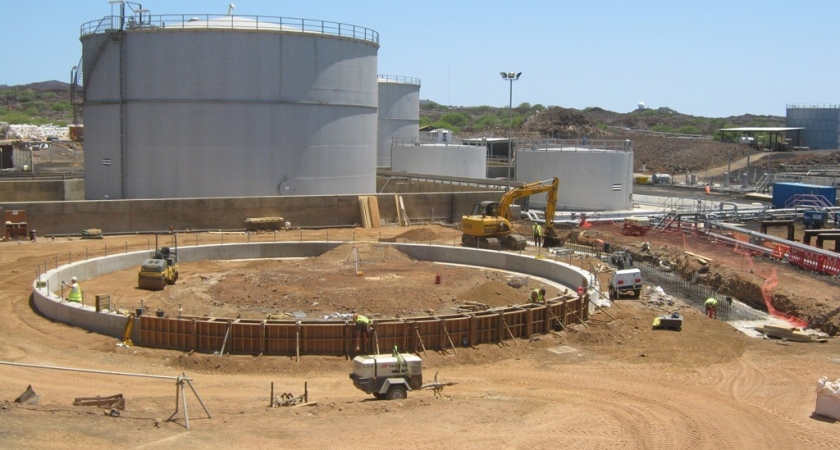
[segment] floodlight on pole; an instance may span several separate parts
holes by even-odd
[[[510,190],[511,176],[512,152],[513,143],[512,140],[512,87],[513,81],[517,81],[522,74],[522,72],[500,72],[502,79],[509,81],[509,113],[508,158],[507,188]]]

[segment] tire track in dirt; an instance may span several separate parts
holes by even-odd
[[[729,395],[733,400],[731,407],[737,410],[739,417],[749,417],[756,421],[766,421],[766,415],[774,416],[791,427],[781,427],[777,424],[772,431],[772,443],[779,448],[795,448],[801,446],[803,442],[813,445],[813,448],[835,448],[834,444],[828,444],[834,437],[802,421],[781,413],[771,405],[792,403],[788,401],[779,401],[777,399],[790,397],[791,387],[773,383],[786,369],[775,366],[768,368],[775,373],[776,378],[769,377],[766,371],[750,360],[740,359],[731,364],[709,368],[709,374],[714,375],[715,381],[709,389],[718,389],[724,395]],[[763,435],[767,434],[768,430],[756,429],[756,433]],[[813,435],[822,436],[824,439],[817,439]],[[808,429],[807,433],[802,431],[802,428]]]

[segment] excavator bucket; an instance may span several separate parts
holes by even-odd
[[[568,239],[570,233],[565,233],[561,234],[556,231],[553,227],[547,227],[543,239],[543,248],[556,247],[562,247]]]

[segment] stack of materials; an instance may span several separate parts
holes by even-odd
[[[259,218],[247,218],[245,221],[247,231],[274,230],[279,230],[283,228],[285,222],[283,217],[261,217]]]
[[[802,342],[827,342],[829,335],[823,332],[812,330],[803,330],[797,327],[766,324],[755,328],[759,332],[763,333],[766,337],[771,338]]]
[[[660,329],[666,329],[678,331],[681,331],[683,321],[683,317],[681,315],[678,311],[674,311],[669,314],[665,315],[661,315],[653,320],[653,328]]]
[[[81,239],[103,239],[102,229],[93,228],[89,228],[81,231]]]
[[[373,196],[358,196],[360,208],[361,221],[364,228],[377,228],[381,227],[381,221],[377,197]]]

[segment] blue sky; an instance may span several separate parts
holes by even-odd
[[[735,0],[659,0],[547,0],[513,1],[483,0],[424,1],[336,0],[285,1],[281,0],[235,0],[235,14],[305,18],[347,23],[374,29],[380,34],[379,74],[421,78],[421,98],[452,106],[508,106],[509,84],[500,77],[501,70],[524,73],[513,85],[513,102],[580,108],[595,106],[622,113],[634,109],[641,100],[651,108],[668,107],[693,116],[724,117],[748,113],[784,116],[786,104],[840,104],[840,51],[840,0]],[[81,24],[112,14],[108,0],[3,0],[0,4],[0,84],[14,85],[55,79],[69,82],[71,67],[77,64],[81,55],[79,36]],[[146,0],[139,2],[153,14],[226,14],[229,1]]]

